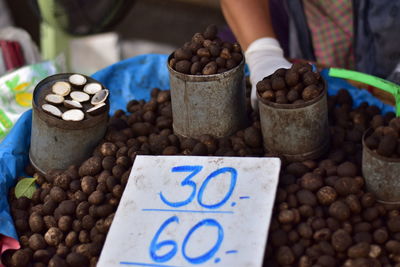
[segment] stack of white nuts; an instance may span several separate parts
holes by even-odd
[[[106,103],[109,93],[108,89],[103,89],[102,85],[96,82],[88,83],[85,76],[78,74],[72,74],[68,79],[68,81],[57,81],[51,86],[52,93],[46,95],[44,100],[48,103],[42,105],[42,109],[46,112],[54,116],[59,117],[66,121],[82,121],[85,117],[85,113],[94,116],[102,113],[107,110]],[[88,102],[89,100],[91,105],[83,105],[83,103]],[[66,108],[60,109],[62,104]]]

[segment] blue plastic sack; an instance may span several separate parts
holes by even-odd
[[[168,71],[166,65],[167,55],[156,55],[143,55],[122,61],[106,68],[94,74],[93,77],[105,85],[110,90],[111,114],[119,109],[125,109],[127,102],[132,99],[143,99],[148,100],[150,97],[150,90],[155,87],[162,89],[169,89],[169,80]],[[12,237],[17,239],[17,235],[9,211],[9,207],[7,198],[9,188],[15,184],[16,178],[22,175],[24,168],[28,162],[28,155],[30,142],[31,122],[31,116],[32,112],[29,111],[23,114],[4,141],[0,145],[0,234]],[[354,105],[357,106],[365,101],[372,105],[376,105],[385,112],[394,111],[393,107],[386,105],[379,100],[375,98],[366,90],[360,90],[352,86],[342,79],[327,77],[327,70],[324,70],[322,74],[328,83],[328,94],[336,94],[339,89],[344,88],[348,90],[354,99]]]

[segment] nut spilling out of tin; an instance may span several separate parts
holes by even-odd
[[[62,119],[66,121],[80,121],[84,119],[84,114],[81,110],[77,109],[72,109],[67,111],[62,114]]]
[[[71,84],[75,86],[80,87],[86,84],[87,80],[83,75],[78,74],[74,74],[69,77],[69,81]]]
[[[92,105],[97,105],[105,102],[109,94],[109,91],[106,89],[104,89],[98,92],[92,97],[91,102]]]
[[[64,102],[64,106],[67,108],[72,109],[81,108],[83,107],[81,103],[77,101],[73,100],[65,100]]]
[[[52,87],[52,89],[53,93],[62,96],[66,96],[70,93],[71,89],[71,85],[69,83],[61,81],[57,81],[59,82],[54,83]]]
[[[103,113],[106,109],[106,105],[104,102],[99,104],[91,108],[86,111],[87,113],[93,116],[96,115]]]
[[[97,83],[90,83],[84,86],[83,90],[85,93],[93,95],[99,92],[102,88],[101,84]]]
[[[48,113],[57,117],[61,117],[62,116],[62,112],[55,106],[50,104],[43,104],[42,107],[43,110]]]
[[[64,102],[64,97],[60,95],[56,94],[48,94],[47,96],[46,94],[45,100],[50,103],[53,104],[60,104]]]
[[[74,100],[78,102],[85,102],[89,100],[90,98],[91,97],[87,94],[83,92],[77,91],[73,91],[72,93],[71,91],[70,97]]]

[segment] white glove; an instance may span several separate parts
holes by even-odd
[[[265,77],[270,75],[280,68],[290,68],[292,64],[285,59],[283,55],[283,51],[278,42],[275,38],[265,37],[253,41],[248,48],[245,52],[246,61],[250,69],[250,80],[252,85],[251,96],[251,104],[254,110],[258,110],[258,103],[256,93],[256,84],[260,81]]]

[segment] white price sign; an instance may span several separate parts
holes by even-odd
[[[99,267],[124,266],[178,267],[189,266],[262,266],[263,258],[280,169],[280,160],[275,158],[191,157],[175,156],[137,156],[125,190],[106,240],[98,265]]]

